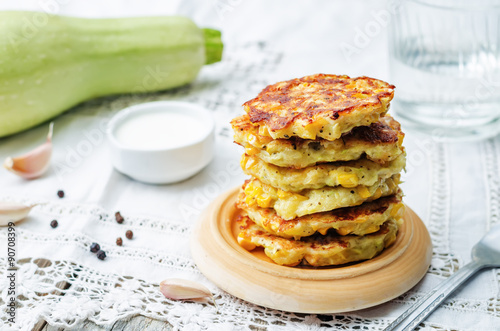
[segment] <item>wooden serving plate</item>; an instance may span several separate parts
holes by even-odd
[[[304,313],[336,313],[357,310],[377,305],[388,301],[404,293],[418,283],[425,274],[430,264],[432,249],[429,233],[419,217],[410,208],[406,208],[403,225],[401,226],[395,243],[373,259],[353,264],[338,267],[320,268],[289,267],[277,265],[265,255],[261,248],[250,252],[239,246],[236,239],[237,231],[234,220],[240,211],[234,205],[239,188],[235,188],[219,196],[204,212],[195,227],[191,239],[191,252],[197,266],[205,276],[222,289],[237,297],[255,304],[279,310]]]

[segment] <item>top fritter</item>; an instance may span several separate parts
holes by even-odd
[[[394,94],[394,86],[380,80],[366,77],[351,78],[347,76],[317,74],[274,84],[267,87],[255,98],[246,102],[243,106],[253,124],[258,125],[260,134],[270,136],[274,139],[296,136],[305,139],[315,139],[319,137],[329,140],[338,139],[343,133],[348,132],[354,127],[361,126],[366,126],[378,121],[380,117],[387,112],[389,103],[392,99]]]

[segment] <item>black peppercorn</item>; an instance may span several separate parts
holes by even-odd
[[[50,224],[50,225],[52,228],[56,228],[58,225],[58,221],[56,220],[52,220]]]
[[[65,194],[64,191],[60,190],[57,192],[57,194],[59,198],[63,198]]]
[[[122,244],[123,242],[121,237],[118,237],[116,240],[116,245],[121,246],[122,246]]]
[[[97,253],[97,257],[101,260],[104,260],[106,258],[106,254],[105,251],[101,250],[100,249]]]
[[[90,251],[93,253],[95,253],[99,251],[100,249],[100,245],[97,243],[92,243],[90,247]]]
[[[124,220],[123,216],[119,213],[121,212],[116,212],[115,214],[115,218],[117,222],[117,223],[122,224]]]
[[[126,238],[131,239],[133,238],[133,232],[131,230],[127,230],[126,233]]]

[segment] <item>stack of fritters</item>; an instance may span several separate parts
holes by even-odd
[[[247,114],[236,118],[231,122],[235,135],[235,142],[246,148],[240,164],[245,172],[253,177],[245,182],[238,197],[237,205],[243,212],[237,221],[240,229],[238,243],[250,251],[257,246],[264,246],[265,254],[278,264],[292,266],[302,263],[317,266],[337,265],[372,258],[394,242],[403,213],[402,194],[398,186],[401,171],[405,165],[405,154],[402,146],[403,136],[398,123],[386,113],[393,94],[393,86],[379,80],[366,77],[353,78],[341,76],[319,74],[274,84],[267,87],[255,98],[245,103],[244,108]]]

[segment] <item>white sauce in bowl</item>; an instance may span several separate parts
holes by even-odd
[[[149,112],[138,112],[124,119],[115,129],[114,134],[119,143],[126,147],[136,149],[159,149],[172,148],[198,142],[206,135],[207,129],[199,118],[188,114],[184,114],[180,112],[166,111],[159,111]]]

